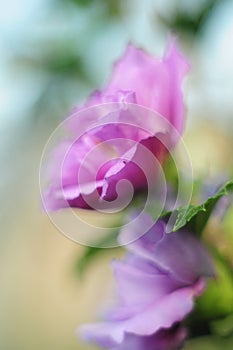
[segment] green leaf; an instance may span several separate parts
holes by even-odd
[[[175,223],[173,227],[173,231],[176,231],[183,227],[187,225],[196,233],[200,234],[203,230],[215,206],[220,198],[226,195],[229,195],[233,190],[233,181],[228,181],[225,185],[220,188],[214,195],[210,197],[203,203],[199,205],[190,205],[187,207],[181,207],[177,209],[177,217]]]
[[[213,334],[226,337],[231,334],[233,335],[233,326],[232,322],[233,318],[233,272],[231,266],[222,254],[219,253],[215,247],[211,247],[211,255],[213,259],[215,268],[215,278],[208,281],[207,287],[203,294],[197,298],[195,308],[191,314],[185,319],[185,324],[189,330],[189,334],[191,338],[199,337],[204,335]]]
[[[213,321],[211,325],[212,327],[213,333],[217,334],[217,335],[225,337],[226,336],[233,334],[233,313],[229,315],[228,315],[224,318],[219,320]]]
[[[227,316],[233,314],[233,272],[232,268],[227,261],[224,256],[218,253],[216,249],[213,248],[211,251],[214,261],[216,277],[215,279],[209,280],[207,289],[203,295],[199,297],[196,304],[196,308],[195,312],[199,313],[200,317],[211,321],[226,317]]]
[[[233,336],[227,338],[218,336],[208,335],[210,336],[205,336],[194,338],[190,340],[186,341],[185,345],[183,349],[184,350],[223,350],[221,349],[228,350],[232,350],[233,348]]]

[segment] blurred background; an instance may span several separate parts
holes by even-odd
[[[184,86],[187,114],[187,124],[185,138],[193,163],[195,178],[226,179],[232,175],[233,121],[233,2],[229,0],[32,0],[1,0],[0,5],[0,156],[1,163],[0,192],[1,204],[0,271],[0,350],[52,350],[96,349],[96,347],[83,344],[75,337],[75,329],[80,323],[95,321],[97,308],[110,295],[112,278],[109,262],[112,258],[122,255],[121,251],[110,249],[93,262],[89,263],[84,274],[80,277],[77,266],[80,258],[83,262],[84,247],[67,239],[55,228],[41,208],[38,177],[40,160],[45,143],[53,130],[64,118],[73,106],[83,101],[92,90],[103,86],[109,77],[112,65],[121,55],[130,41],[156,55],[162,55],[169,33],[173,32],[178,35],[180,46],[191,63],[192,70]],[[232,275],[233,257],[233,211],[231,207],[223,226],[215,222],[208,237],[216,242],[216,235],[221,233],[221,244],[216,246],[224,253],[230,269],[220,271],[224,282],[221,286],[222,294],[216,294],[206,311],[211,313],[212,307],[220,302],[221,306],[218,316],[228,316],[224,322],[213,326],[213,334],[204,334],[186,343],[186,349],[222,349],[223,345],[230,350],[233,346],[233,279]]]

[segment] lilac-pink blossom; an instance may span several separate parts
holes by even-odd
[[[184,122],[184,106],[182,90],[183,79],[189,68],[188,64],[177,48],[174,40],[171,40],[165,55],[163,59],[156,59],[142,50],[129,45],[123,57],[115,64],[111,79],[104,90],[93,93],[84,105],[74,109],[72,115],[67,122],[68,129],[72,134],[72,141],[66,140],[58,145],[51,156],[49,175],[49,184],[46,196],[46,207],[51,210],[65,207],[96,208],[101,203],[113,201],[118,197],[117,183],[122,180],[126,180],[131,183],[134,190],[148,189],[148,180],[155,177],[156,162],[151,160],[150,154],[161,164],[170,149],[178,140],[183,130]],[[127,189],[123,191],[127,196]]]
[[[177,349],[182,343],[185,337],[185,329],[180,324],[193,308],[195,298],[204,292],[206,284],[206,278],[214,275],[212,263],[203,245],[195,236],[183,230],[169,234],[165,233],[165,222],[159,219],[145,235],[126,246],[129,252],[124,261],[113,260],[113,266],[117,287],[117,304],[105,317],[105,321],[91,325],[85,325],[81,327],[81,333],[84,339],[96,343],[105,348],[115,350],[126,350],[131,349],[143,350],[157,349],[166,350]],[[128,231],[124,228],[119,237],[121,243],[128,240]],[[142,228],[148,218],[145,214],[141,222]],[[133,344],[132,348],[129,344]]]

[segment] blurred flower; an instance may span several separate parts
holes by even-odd
[[[183,342],[186,336],[186,331],[184,327],[176,326],[172,329],[168,330],[162,330],[150,336],[138,336],[131,334],[127,334],[125,337],[124,342],[110,350],[132,350],[130,349],[137,350],[169,350],[177,350]]]
[[[184,121],[184,106],[181,85],[188,68],[188,64],[176,47],[175,41],[171,40],[165,57],[161,60],[156,59],[141,50],[129,45],[123,57],[115,65],[111,79],[105,90],[94,92],[83,106],[75,108],[71,116],[67,120],[67,127],[72,133],[75,139],[65,141],[54,151],[51,166],[49,191],[46,196],[48,209],[56,209],[68,206],[86,208],[94,208],[101,203],[117,200],[119,190],[117,186],[120,180],[126,180],[132,184],[134,190],[145,189],[148,185],[148,178],[155,178],[156,159],[161,163],[171,147],[176,143],[183,129]],[[124,189],[121,196],[129,194],[129,190]]]
[[[194,304],[194,298],[203,293],[206,283],[205,279],[214,275],[212,263],[204,247],[193,235],[183,230],[169,234],[165,233],[165,222],[159,219],[145,235],[127,246],[129,252],[124,261],[113,261],[113,265],[117,286],[118,303],[114,309],[106,315],[106,322],[92,325],[85,325],[81,327],[81,333],[85,340],[92,341],[103,347],[110,349],[125,350],[130,348],[139,350],[146,349],[176,349],[183,342],[186,332],[180,323],[192,309]],[[125,229],[121,233],[119,239],[121,243],[128,241],[128,236],[132,233]],[[140,225],[144,226],[150,218],[145,214]]]

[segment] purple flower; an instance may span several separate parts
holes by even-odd
[[[130,349],[137,350],[177,350],[183,342],[185,338],[187,333],[184,327],[176,326],[169,330],[162,330],[150,336],[139,336],[132,334],[126,334],[124,341],[119,345],[118,345],[110,350],[132,350]]]
[[[171,40],[165,56],[162,60],[153,58],[142,50],[129,45],[124,55],[115,65],[110,82],[102,92],[94,92],[83,106],[74,109],[72,115],[67,120],[67,128],[72,135],[72,139],[67,139],[57,147],[52,156],[49,173],[49,186],[46,195],[46,205],[48,209],[53,210],[63,207],[100,208],[105,208],[106,203],[128,195],[131,190],[139,190],[147,188],[151,178],[155,179],[157,166],[155,162],[162,163],[170,148],[174,146],[183,130],[184,122],[184,106],[181,86],[185,75],[188,70],[188,64],[176,47],[174,40]],[[126,180],[133,186],[122,186],[120,190],[117,186],[121,180]],[[116,207],[121,207],[122,203],[115,203]]]
[[[165,222],[159,219],[145,235],[127,246],[129,252],[124,261],[113,261],[113,265],[117,287],[117,304],[111,312],[107,313],[105,322],[92,325],[81,326],[81,333],[85,340],[95,342],[102,347],[114,350],[123,350],[134,349],[141,350],[146,349],[150,350],[155,349],[167,350],[176,349],[181,345],[185,337],[185,329],[181,326],[181,322],[192,309],[194,304],[194,298],[200,295],[205,289],[205,278],[214,275],[212,264],[208,255],[201,243],[192,235],[184,230],[175,233],[165,234]],[[127,230],[123,230],[119,239],[122,244],[129,236]],[[141,223],[142,227],[149,218],[145,215]]]

